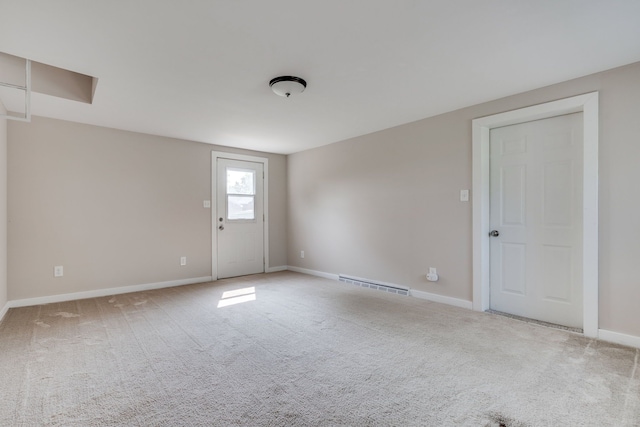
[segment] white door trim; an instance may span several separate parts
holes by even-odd
[[[473,208],[473,309],[477,311],[488,311],[490,302],[489,249],[489,158],[490,130],[494,128],[566,114],[578,112],[583,112],[584,142],[583,214],[583,281],[584,315],[583,328],[585,336],[597,338],[598,334],[598,154],[599,132],[598,91],[586,94],[472,120],[472,154],[473,176],[472,196]]]
[[[268,192],[269,185],[268,158],[222,152],[212,151],[211,182],[211,208],[212,264],[212,280],[216,281],[218,276],[217,253],[217,241],[216,236],[217,218],[217,160],[220,158],[235,160],[245,161],[263,164],[264,177],[263,186],[264,235],[264,272],[268,271],[269,267],[269,225]]]

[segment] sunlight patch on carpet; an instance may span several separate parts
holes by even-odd
[[[224,307],[256,300],[255,287],[249,287],[231,291],[227,291],[223,293],[221,298],[217,306],[218,309]]]

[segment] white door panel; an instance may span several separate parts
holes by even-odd
[[[225,278],[264,272],[264,254],[263,165],[259,163],[218,158],[217,163],[216,217],[217,271],[217,278]]]
[[[495,310],[567,326],[582,328],[582,320],[582,113],[577,113],[553,118],[492,129],[490,148],[490,226],[500,234],[491,238],[490,248],[491,254],[490,270],[491,282],[490,307]]]

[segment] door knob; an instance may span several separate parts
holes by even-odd
[[[219,230],[224,230],[224,225],[221,225],[217,228],[219,228]]]
[[[492,237],[498,237],[499,235],[499,231],[497,230],[493,230],[488,234]]]

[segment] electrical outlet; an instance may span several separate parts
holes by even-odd
[[[305,254],[304,250],[301,250],[300,253],[300,258],[304,258],[303,259],[305,258]]]
[[[180,258],[180,264],[181,266],[185,266],[187,263],[187,258],[188,257],[184,256]]]
[[[63,271],[63,266],[54,266],[54,277],[63,277],[64,272]]]
[[[211,208],[211,201],[209,200],[204,200],[203,203],[203,207],[206,208]]]

